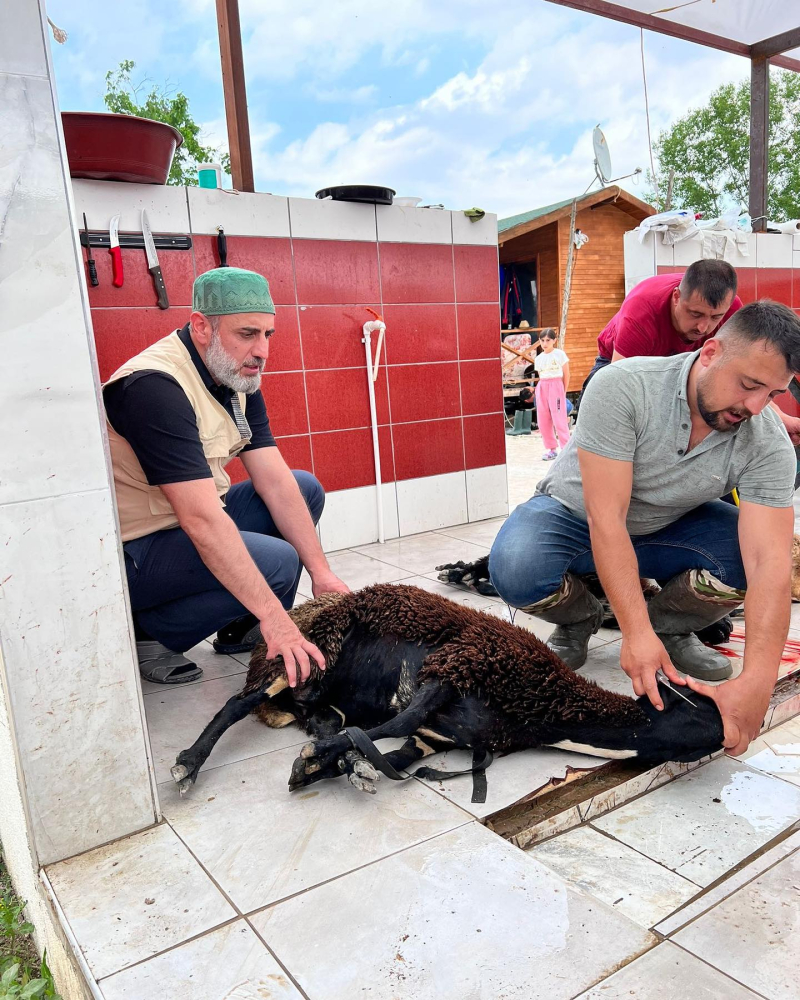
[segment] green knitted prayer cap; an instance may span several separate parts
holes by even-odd
[[[247,313],[265,313],[274,314],[275,310],[268,283],[263,276],[254,272],[234,267],[221,267],[201,274],[195,279],[193,287],[193,310],[200,312],[207,316]]]

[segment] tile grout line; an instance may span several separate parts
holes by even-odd
[[[272,957],[276,964],[280,967],[302,997],[306,1000],[310,1000],[309,996],[302,988],[299,982],[286,965],[278,956],[277,952],[272,948],[246,915],[244,921]]]
[[[197,686],[217,681],[224,680],[229,677],[239,676],[243,673],[247,673],[248,668],[242,665],[242,670],[224,674],[217,677],[206,677],[200,678],[188,684],[181,685],[181,689],[185,690],[192,689],[196,690]],[[143,697],[146,698],[156,695],[162,695],[176,693],[173,689],[166,685],[161,685],[159,689],[143,691]],[[160,688],[168,688],[164,691]]]
[[[308,398],[307,373],[303,345],[303,339],[300,314],[301,310],[297,292],[297,270],[292,229],[291,206],[287,197],[287,213],[289,232],[289,250],[291,259],[292,275],[292,283],[294,295],[294,304],[298,333],[298,339],[300,350],[301,370],[303,378],[303,387],[307,433],[309,440],[309,448],[311,459],[311,473],[315,476],[315,459],[313,443],[311,432],[311,423]],[[317,537],[320,537],[319,524],[316,528]]]
[[[105,1000],[97,980],[84,954],[74,930],[61,905],[54,888],[44,867],[39,870],[39,879],[45,889],[45,894],[55,913],[57,927],[61,930],[74,957],[79,970],[85,980],[94,1000]]]
[[[682,910],[694,905],[700,904],[703,897],[719,890],[724,890],[727,882],[746,871],[747,867],[756,864],[759,858],[773,850],[777,850],[793,833],[789,831],[789,835],[761,852],[754,852],[704,889],[692,899],[687,900],[685,904],[657,923],[662,924],[667,920],[678,917]],[[777,858],[770,864],[754,873],[751,878],[731,888],[729,892],[713,902],[705,909],[691,917],[667,933],[655,930],[658,924],[654,925],[654,932],[662,935],[665,940],[672,940],[673,936],[703,917],[720,904],[751,884],[800,851],[800,845]]]
[[[691,885],[697,887],[698,891],[682,905],[690,905],[693,900],[699,899],[705,890],[703,886],[684,875],[651,857],[638,848],[619,839],[606,831],[594,826],[592,819],[582,823],[594,832],[598,833],[605,837],[613,843],[617,844],[621,847],[629,850],[656,865],[665,871],[677,876]],[[622,808],[637,800],[631,799],[615,808]],[[650,789],[645,790],[637,798],[649,793]],[[657,787],[662,787],[671,783],[669,781]],[[661,920],[667,919],[672,914],[669,914]],[[608,810],[609,813],[616,810]],[[676,777],[670,780],[676,780]],[[672,913],[678,912],[677,910]]]
[[[662,868],[697,886],[700,891],[687,901],[677,910],[658,921],[662,923],[685,908],[700,900],[706,894],[723,885],[727,879],[732,877],[751,863],[768,851],[776,848],[787,839],[797,832],[797,821],[779,833],[767,845],[752,852],[733,865],[731,869],[722,876],[706,886],[700,885],[679,870],[671,868],[646,854],[637,847],[622,840],[599,827],[595,826],[594,821],[599,817],[593,817],[588,820],[583,820],[579,826],[586,826],[621,846],[631,850]],[[672,784],[685,775],[698,772],[703,767],[725,757],[724,753],[720,751],[697,767],[684,771],[672,776],[669,780],[659,785],[654,789],[650,786],[632,798],[604,812],[602,816],[608,815],[632,804],[651,792]],[[744,885],[757,878],[775,865],[772,865],[756,874]],[[753,768],[749,768],[754,773],[765,774]],[[735,758],[727,758],[741,764],[747,762],[740,762]],[[547,841],[553,839],[560,834],[556,833]],[[732,893],[743,887],[739,885]],[[783,858],[777,860],[774,864],[779,863]],[[691,923],[695,918],[686,922]],[[681,864],[689,863],[686,861]],[[796,850],[800,850],[799,846]]]
[[[82,497],[95,494],[104,493],[110,493],[112,488],[110,484],[106,486],[96,487],[85,489],[70,490],[51,495],[44,495],[25,498],[18,500],[7,501],[0,503],[0,509],[25,504],[42,503],[62,499],[66,497]]]
[[[387,411],[389,419],[389,440],[392,464],[392,478],[389,482],[391,486],[390,494],[393,498],[398,530],[398,537],[402,535],[400,524],[400,501],[397,482],[397,470],[396,451],[392,415],[391,393],[389,375],[389,361],[384,364],[386,387]],[[381,249],[381,241],[378,236],[377,204],[375,208],[376,232],[376,243],[378,287],[380,314],[384,318],[386,304],[384,300]],[[379,501],[382,509],[383,505],[383,482],[376,484],[376,506]],[[384,344],[385,357],[389,358],[389,344]],[[380,424],[378,434],[378,445],[380,450]],[[385,341],[388,339],[384,330]]]
[[[669,939],[669,943],[678,948],[682,951],[732,982],[751,992],[755,996],[763,1000],[771,1000],[771,998],[759,992],[752,987],[736,979],[732,976],[720,969],[682,945]]]
[[[325,879],[312,885],[306,886],[254,909],[243,912],[243,916],[248,920],[278,906],[356,873],[375,866],[384,861],[402,854],[438,838],[448,835],[469,825],[476,822],[475,818],[467,813],[459,806],[454,803],[449,804],[464,814],[466,818],[460,823],[415,842],[399,848],[387,854]]]
[[[141,959],[120,968],[103,976],[97,981],[99,985],[115,977],[132,969],[145,965],[154,960],[210,935],[223,928],[229,926],[244,918],[237,910],[235,915],[205,930],[192,935],[183,940]]]
[[[262,751],[246,756],[214,765],[213,767],[203,768],[198,773],[198,780],[200,774],[209,774],[224,767],[241,763],[263,757],[286,750],[301,746],[309,740],[302,739],[296,743],[293,743],[270,750]],[[164,785],[170,788],[174,787],[174,783],[169,778],[156,782],[157,787]]]

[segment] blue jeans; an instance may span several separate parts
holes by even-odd
[[[124,550],[131,605],[140,626],[170,649],[183,652],[234,620],[248,614],[248,610],[228,592],[204,564],[189,536],[178,526],[125,543]],[[249,480],[232,486],[226,496],[226,511],[237,526],[246,548],[272,590],[287,610],[292,607],[302,568],[296,550],[282,538],[269,511]],[[294,471],[294,475],[315,524],[319,521],[324,505],[324,490],[316,478],[305,471]]]
[[[523,608],[541,601],[558,590],[567,571],[579,576],[596,572],[591,546],[588,524],[557,500],[543,495],[534,497],[516,508],[499,532],[491,550],[489,567],[491,580],[501,596],[512,606]],[[641,576],[663,582],[689,569],[704,568],[724,584],[746,590],[746,579],[738,543],[738,508],[717,500],[703,504],[666,527],[652,534],[631,537]]]

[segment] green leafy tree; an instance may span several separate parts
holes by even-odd
[[[714,217],[731,208],[746,211],[749,203],[749,158],[750,90],[748,81],[725,84],[712,93],[706,105],[687,113],[661,134],[654,144],[654,155],[657,161],[658,184],[648,171],[649,199],[660,208],[664,207],[670,169],[674,170],[671,208],[690,208]],[[800,217],[800,73],[772,70],[771,77],[769,116],[769,218],[778,221]]]
[[[198,163],[217,161],[221,163],[226,173],[230,174],[230,161],[228,153],[212,146],[202,144],[201,129],[192,116],[187,96],[180,91],[176,92],[158,87],[145,79],[135,86],[130,78],[136,64],[130,60],[123,60],[116,71],[107,71],[104,103],[111,112],[142,117],[166,123],[176,128],[183,136],[183,144],[176,150],[167,183],[172,185],[189,186],[198,184],[196,169]]]

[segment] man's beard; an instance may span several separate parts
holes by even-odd
[[[697,404],[699,413],[708,426],[717,431],[728,432],[733,430],[752,417],[752,412],[735,407],[728,407],[722,410],[710,410],[705,404],[701,387],[697,387]],[[732,424],[723,417],[726,412],[744,418],[740,421]]]
[[[264,359],[249,358],[244,360],[258,365],[259,373],[251,376],[244,376],[240,372],[243,363],[236,361],[223,347],[218,333],[212,331],[211,340],[206,352],[205,363],[207,368],[216,381],[234,391],[249,394],[256,392],[260,388],[261,376],[265,363]]]

